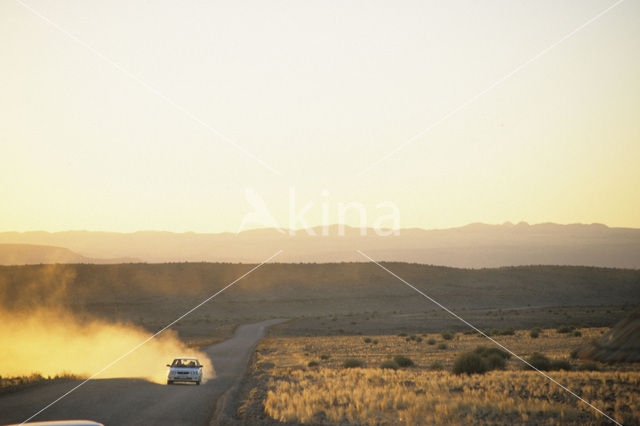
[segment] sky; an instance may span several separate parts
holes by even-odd
[[[359,226],[363,210],[370,226],[394,205],[400,227],[447,228],[474,222],[517,222],[599,223],[640,228],[640,2],[590,1],[270,1],[82,1],[7,0],[0,3],[0,231],[61,230],[79,229],[126,232],[145,230],[213,232],[235,231],[252,208],[245,194],[256,193],[281,227],[300,227],[299,213],[307,226],[339,221],[340,204],[359,204],[344,217],[347,224]],[[613,8],[591,22],[596,15],[615,4]]]

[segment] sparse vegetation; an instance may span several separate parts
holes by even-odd
[[[315,367],[319,366],[319,362],[314,360],[310,361],[307,365],[309,367]]]
[[[378,346],[367,345],[360,336],[341,336],[306,338],[266,338],[260,346],[275,349],[260,355],[257,366],[266,359],[278,365],[265,376],[257,369],[251,389],[258,387],[255,403],[267,423],[272,419],[293,423],[386,424],[537,424],[569,423],[574,424],[597,424],[603,420],[576,403],[574,398],[534,371],[523,370],[521,361],[510,358],[508,353],[493,345],[479,345],[476,336],[460,334],[447,352],[430,345],[409,345],[395,334],[374,336],[381,342]],[[640,388],[640,371],[611,371],[614,367],[605,364],[600,372],[594,363],[576,364],[573,369],[555,371],[552,376],[597,406],[607,408],[607,413],[626,424],[640,423],[640,397],[634,389]],[[516,330],[514,335],[501,336],[501,343],[518,354],[530,354],[535,351],[548,360],[550,369],[566,367],[570,352],[577,346],[601,334],[601,329],[583,329],[583,336],[559,334],[553,330],[544,330],[544,339],[532,340],[529,330]],[[452,374],[453,366],[461,353],[470,353],[483,361],[484,374]],[[304,348],[311,340],[313,345],[312,355],[331,352],[335,358],[322,363],[318,368],[305,370],[297,368],[304,359]],[[415,364],[412,368],[395,367],[393,357],[400,352]],[[364,362],[364,368],[343,369],[342,359],[354,357]]]
[[[427,340],[427,344],[430,345],[435,345],[436,341],[434,338],[430,338]]]
[[[445,350],[449,347],[448,346],[446,343],[442,342],[443,343],[438,344],[437,348],[440,350]]]
[[[538,327],[534,327],[536,328],[531,329],[529,335],[530,333],[530,337],[534,339],[539,337],[541,332],[541,329]]]

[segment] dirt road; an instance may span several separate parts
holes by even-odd
[[[36,417],[32,421],[68,419],[88,419],[101,422],[108,426],[113,425],[208,425],[216,407],[216,400],[240,378],[245,368],[252,348],[263,337],[265,328],[283,320],[269,320],[258,323],[239,326],[232,339],[202,349],[209,354],[215,367],[217,377],[199,386],[190,384],[166,386],[138,379],[103,379],[90,381]],[[23,421],[79,383],[80,382],[63,382],[38,386],[0,397],[0,424],[18,423]]]

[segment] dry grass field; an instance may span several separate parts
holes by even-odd
[[[433,333],[424,335],[406,335],[301,337],[273,337],[263,340],[256,350],[249,374],[241,391],[242,403],[237,409],[236,420],[298,424],[462,424],[477,423],[500,424],[600,424],[606,419],[536,372],[523,370],[521,362],[511,357],[503,371],[491,371],[483,375],[456,375],[450,372],[453,362],[460,353],[472,350],[479,345],[493,345],[487,339],[475,334],[455,333],[450,340]],[[604,333],[604,328],[579,329],[580,335],[545,329],[534,340],[526,330],[515,331],[515,335],[502,335],[494,337],[517,354],[526,356],[539,351],[553,359],[568,359],[574,371],[552,371],[547,373],[624,424],[640,424],[640,366],[633,364],[615,365],[590,364],[570,358],[572,350],[581,344]],[[398,369],[382,369],[380,364],[402,354],[412,360],[414,366]],[[356,359],[364,364],[358,368],[344,368],[346,359]]]

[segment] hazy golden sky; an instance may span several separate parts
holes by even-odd
[[[112,230],[235,231],[245,213],[251,210],[244,197],[247,186],[262,196],[278,221],[287,226],[290,188],[295,186],[297,203],[314,202],[305,218],[318,225],[323,201],[335,219],[338,202],[361,202],[372,220],[379,202],[392,202],[400,209],[401,227],[440,228],[480,221],[498,224],[505,221],[601,222],[614,226],[640,226],[640,1],[625,1],[360,177],[361,171],[615,2],[573,1],[338,2],[318,1],[227,2],[123,1],[118,2],[25,0],[39,13],[81,41],[74,40],[13,0],[0,1],[0,230]],[[281,173],[277,175],[175,106],[179,105]],[[99,55],[105,56],[136,77],[127,74]]]

